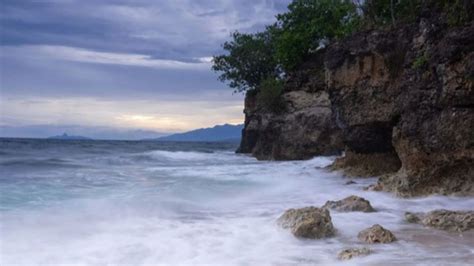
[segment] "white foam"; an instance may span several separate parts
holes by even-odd
[[[2,212],[0,261],[2,265],[52,265],[57,264],[80,265],[301,265],[382,265],[412,264],[421,265],[465,265],[474,260],[474,233],[460,235],[427,229],[403,222],[403,212],[408,211],[427,211],[440,208],[453,209],[470,209],[474,204],[474,199],[436,196],[424,198],[401,199],[387,193],[363,191],[362,187],[376,180],[372,179],[357,180],[358,184],[348,186],[343,184],[348,180],[335,173],[330,173],[321,168],[327,166],[334,158],[321,157],[306,161],[278,162],[258,162],[252,158],[225,153],[171,152],[153,152],[154,156],[182,162],[186,160],[208,162],[197,165],[129,166],[120,169],[122,174],[130,177],[123,186],[109,188],[93,198],[87,193],[80,198],[61,201],[58,205],[32,209],[26,208]],[[353,194],[367,198],[379,212],[373,213],[342,213],[332,212],[333,221],[338,233],[336,237],[324,240],[305,241],[294,238],[288,231],[278,228],[274,222],[285,209],[311,205],[320,206],[328,200],[337,200]],[[336,253],[345,247],[360,246],[356,236],[359,231],[378,222],[394,232],[400,241],[393,244],[372,246],[376,254],[346,262],[336,261]]]
[[[185,161],[208,160],[218,160],[235,158],[235,156],[232,152],[226,151],[228,152],[208,152],[210,153],[205,152],[185,151],[174,151],[157,150],[144,153],[159,159],[163,159],[163,158],[180,161]]]

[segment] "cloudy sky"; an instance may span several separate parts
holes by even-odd
[[[233,31],[253,32],[263,29],[264,25],[273,22],[275,14],[285,11],[289,0],[73,0],[2,0],[0,4],[0,95],[1,105],[0,136],[11,136],[42,137],[68,130],[70,134],[84,134],[106,138],[113,138],[124,132],[146,133],[150,135],[154,132],[169,133],[226,123],[238,124],[243,122],[243,96],[234,94],[223,84],[217,81],[217,74],[210,71],[210,57],[222,52],[221,45]]]

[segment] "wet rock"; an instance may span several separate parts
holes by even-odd
[[[366,243],[372,244],[377,243],[388,243],[396,241],[396,238],[392,232],[384,228],[380,225],[376,224],[371,227],[366,229],[362,231],[358,234],[358,239]]]
[[[348,181],[344,184],[347,185],[357,184],[355,181],[351,180]]]
[[[345,156],[336,159],[330,167],[331,170],[342,170],[344,174],[349,176],[364,177],[371,177],[378,176],[390,173],[394,173],[399,169],[401,165],[399,160],[397,156],[393,152],[386,153],[361,154],[349,151],[346,151]]]
[[[366,256],[372,253],[372,252],[373,251],[366,247],[362,247],[364,248],[353,248],[345,249],[340,252],[339,252],[338,256],[337,256],[339,260],[349,260],[353,258],[354,257]]]
[[[405,218],[407,222],[412,223],[419,223],[420,221],[419,215],[418,215],[414,213],[406,212],[405,214]]]
[[[408,222],[413,223],[418,223],[423,225],[429,227],[452,232],[461,232],[469,230],[474,229],[474,211],[459,211],[439,210],[435,210],[425,214],[423,213],[411,213],[409,212],[405,213],[405,217]]]
[[[379,182],[377,182],[377,183],[369,185],[369,186],[362,188],[366,191],[382,191],[383,189],[383,184]]]
[[[360,211],[361,212],[375,212],[369,201],[361,197],[355,196],[353,195],[338,201],[327,201],[323,207],[324,208],[332,209],[337,211],[344,212]]]
[[[335,235],[335,230],[333,225],[329,211],[327,209],[314,207],[310,206],[312,207],[308,207],[297,209],[290,209],[285,212],[277,221],[280,226],[286,229],[290,229],[293,235],[297,237],[316,239],[328,237]]]

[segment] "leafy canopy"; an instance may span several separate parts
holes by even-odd
[[[283,74],[291,72],[311,54],[327,42],[344,37],[358,30],[379,27],[393,26],[398,23],[414,21],[420,13],[423,6],[430,6],[437,5],[447,13],[449,24],[458,25],[471,22],[474,14],[472,0],[293,0],[289,6],[287,12],[276,16],[276,24],[267,27],[263,32],[252,34],[232,33],[232,40],[224,43],[225,54],[214,57],[213,70],[221,73],[219,79],[224,82],[229,82],[229,86],[237,92],[243,92],[251,90],[257,93],[264,87],[268,90],[271,80],[280,81]],[[259,86],[264,82],[266,86]]]
[[[364,21],[367,27],[383,26],[388,25],[395,25],[396,23],[403,22],[413,21],[418,14],[422,4],[422,0],[365,0],[363,5],[360,6],[364,14]]]
[[[347,0],[294,0],[288,7],[289,12],[277,15],[277,24],[279,29],[276,39],[276,57],[285,70],[291,70],[304,60],[305,56],[317,49],[325,41],[329,41],[335,38],[343,37],[353,32],[358,28],[360,17],[357,11],[357,6],[351,1]]]
[[[274,44],[272,37],[272,30],[270,26],[266,31],[254,34],[246,34],[235,32],[232,35],[232,41],[225,42],[223,47],[227,54],[220,55],[213,58],[214,63],[212,69],[215,71],[222,72],[218,79],[224,82],[229,80],[229,86],[237,92],[242,92],[251,89],[257,89],[262,80],[269,78],[278,78],[280,74],[275,57]]]

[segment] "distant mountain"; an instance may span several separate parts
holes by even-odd
[[[151,130],[132,129],[124,128],[117,128],[101,126],[62,125],[37,125],[15,126],[0,125],[0,137],[27,138],[46,138],[57,135],[58,132],[66,132],[70,135],[79,136],[87,136],[88,138],[104,140],[136,140],[149,139],[161,137],[169,134],[164,133]]]
[[[81,136],[75,136],[69,135],[66,133],[61,134],[63,135],[51,136],[53,137],[48,137],[48,139],[67,140],[91,140],[91,138],[89,138]]]
[[[223,124],[225,125],[218,125],[211,128],[205,128],[193,130],[188,132],[180,133],[158,138],[153,140],[164,141],[201,141],[214,142],[235,141],[239,141],[241,137],[241,132],[243,128],[243,124],[237,125]]]

